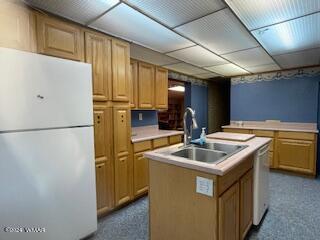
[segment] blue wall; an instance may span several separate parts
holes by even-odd
[[[320,76],[315,76],[311,77],[293,77],[289,79],[256,82],[252,83],[242,83],[231,86],[231,120],[255,120],[259,121],[263,120],[272,119],[290,122],[298,122],[317,123],[318,102],[318,83],[320,79]]]
[[[137,127],[151,125],[158,125],[158,121],[157,112],[156,110],[132,110],[131,113],[131,123],[132,127]],[[139,121],[139,119],[138,114],[141,113],[143,114],[143,120]]]

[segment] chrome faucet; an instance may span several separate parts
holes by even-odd
[[[188,107],[187,107],[184,114],[184,120],[183,118],[184,126],[184,146],[186,146],[191,143],[192,137],[192,131],[193,129],[197,129],[198,127],[195,116],[195,112],[192,108]],[[186,118],[189,111],[191,113],[192,121],[190,126],[190,130],[188,131],[186,124]]]

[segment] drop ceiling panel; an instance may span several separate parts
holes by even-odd
[[[293,68],[307,66],[320,65],[320,48],[316,48],[318,49],[311,49],[309,50],[286,54],[282,55],[274,56],[275,60],[279,63],[281,67],[286,68]]]
[[[210,72],[208,73],[198,74],[194,75],[195,77],[203,79],[207,79],[217,77],[221,76],[220,75]]]
[[[235,65],[231,63],[227,64],[220,65],[216,66],[208,67],[205,68],[216,73],[226,76],[234,76],[239,75],[248,74],[250,73],[246,71]]]
[[[183,48],[194,45],[193,43],[170,30],[135,10],[125,4],[122,3],[91,24],[90,26],[94,28],[98,29],[102,31],[136,43],[160,52],[167,52]]]
[[[247,70],[253,73],[259,73],[273,71],[280,70],[280,68],[277,64],[273,63],[272,64],[258,65],[260,66],[248,67],[246,68]]]
[[[80,23],[85,24],[102,14],[110,8],[119,2],[118,0],[100,1],[102,0],[58,0],[60,1],[54,0],[26,0],[27,3],[33,6],[44,10]]]
[[[301,18],[271,26],[263,29],[253,31],[252,33],[271,55],[276,55],[295,51],[304,50],[310,48],[315,48],[320,46],[320,13]]]
[[[246,49],[258,46],[258,44],[255,40],[247,31],[234,15],[233,15],[229,9],[225,9],[214,13],[174,29],[176,30],[185,36],[204,46],[214,52],[218,54],[222,54],[229,53],[235,51]]]
[[[135,59],[151,63],[153,64],[163,66],[161,65],[166,65],[180,62],[179,60],[175,59],[160,53],[144,47],[133,43],[130,46],[130,57]]]
[[[168,55],[174,57],[183,61],[200,67],[207,66],[219,65],[220,64],[227,63],[227,61],[207,50],[199,46],[195,46],[188,48],[184,49],[175,51],[167,54]]]
[[[254,48],[247,50],[240,51],[228,54],[222,56],[232,62],[242,67],[248,67],[261,65],[274,63],[273,59],[260,47],[256,47],[258,48]]]
[[[126,0],[128,2],[141,10],[151,16],[170,27],[174,27],[190,21],[216,11],[225,7],[225,5],[222,1],[218,0],[203,0],[199,1],[189,0],[160,0]]]
[[[255,0],[226,0],[226,2],[246,26],[251,30],[274,24],[315,12],[320,10],[320,0],[261,0],[263,1]]]
[[[163,66],[166,68],[175,71],[183,73],[190,75],[194,75],[203,73],[207,73],[209,72],[201,68],[196,67],[186,63],[178,63],[176,64],[169,65]]]

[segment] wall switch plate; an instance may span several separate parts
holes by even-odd
[[[139,112],[138,117],[140,121],[143,120],[143,116],[141,112],[140,114]]]
[[[196,192],[198,193],[212,197],[213,197],[213,180],[197,176],[196,179]]]

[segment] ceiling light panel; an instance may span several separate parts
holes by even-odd
[[[320,13],[315,14],[293,20],[288,22],[282,23],[265,28],[253,31],[252,33],[271,55],[276,55],[295,51],[304,50],[310,48],[315,48],[320,46]]]
[[[174,27],[193,20],[213,12],[225,7],[225,5],[222,1],[218,0],[203,0],[199,1],[189,0],[160,0],[126,0],[128,2],[154,18],[172,28]]]
[[[214,13],[174,29],[176,30],[185,36],[202,45],[214,52],[218,54],[223,54],[250,48],[255,47],[259,45],[251,35],[247,31],[234,15],[233,15],[229,9],[225,9]]]
[[[144,47],[133,43],[131,44],[130,45],[130,57],[135,59],[151,63],[157,65],[161,65],[159,66],[165,65],[172,64],[180,62],[179,60],[175,59],[160,53]]]
[[[203,79],[207,79],[217,77],[221,76],[220,75],[210,72],[206,73],[193,75],[195,76],[195,77]]]
[[[208,73],[209,72],[201,68],[196,67],[186,63],[178,63],[176,64],[175,64],[164,66],[166,68],[175,71],[183,73],[190,75],[192,75],[204,73]]]
[[[311,49],[309,50],[296,52],[282,55],[274,56],[275,60],[279,63],[281,67],[286,68],[294,68],[307,66],[320,65],[320,48],[316,48],[318,49]]]
[[[315,12],[320,10],[320,0],[264,0],[260,1],[254,0],[226,0],[226,2],[246,26],[251,30],[274,24]]]
[[[271,64],[267,64],[251,67],[247,67],[246,69],[251,72],[254,73],[259,73],[273,71],[281,70],[279,66],[277,64],[273,63]]]
[[[167,54],[168,55],[189,63],[200,67],[207,66],[219,65],[220,64],[227,63],[227,61],[222,58],[203,48],[199,46],[195,46],[188,48],[184,49],[175,51]]]
[[[205,68],[216,73],[226,76],[234,76],[238,75],[249,74],[247,71],[231,63],[227,64],[220,65],[216,66],[208,67]]]
[[[248,67],[261,65],[274,63],[273,59],[260,47],[256,47],[258,48],[254,48],[246,50],[236,52],[228,54],[222,56],[232,62],[242,67]]]
[[[136,43],[160,52],[167,52],[183,48],[194,45],[193,43],[161,25],[137,11],[126,5],[122,3],[98,19],[89,26],[100,30],[107,33],[111,34]]]
[[[60,1],[52,0],[25,0],[25,2],[33,6],[41,9],[69,19],[82,24],[85,24],[93,20],[119,2],[118,0],[102,1],[104,0],[58,0]]]

